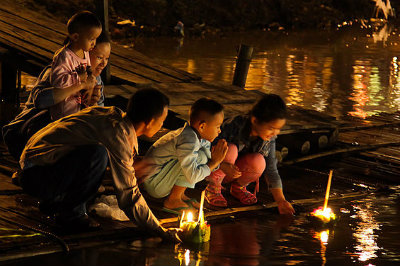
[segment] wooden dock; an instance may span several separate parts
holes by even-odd
[[[384,114],[364,120],[339,120],[313,111],[291,106],[288,123],[277,142],[283,147],[290,144],[278,141],[289,137],[310,141],[309,149],[313,154],[297,154],[283,159],[280,166],[286,196],[299,206],[304,206],[306,213],[309,206],[323,201],[324,187],[329,169],[334,169],[333,193],[337,200],[349,197],[357,197],[380,187],[399,183],[400,169],[400,114]],[[0,261],[102,244],[111,243],[117,239],[137,237],[141,232],[130,222],[117,222],[102,218],[98,218],[103,228],[100,232],[70,235],[62,232],[52,219],[40,213],[37,207],[37,200],[24,194],[21,189],[11,183],[11,175],[19,167],[2,146],[0,165]],[[156,87],[170,97],[174,121],[164,132],[174,128],[187,118],[189,106],[199,97],[210,97],[222,103],[225,107],[226,117],[246,112],[259,96],[260,92],[244,90],[228,84],[218,83],[213,84],[202,82],[200,77],[165,65],[155,59],[147,57],[132,49],[127,49],[117,44],[113,44],[110,64],[112,77],[118,81],[119,85],[108,85],[105,90],[108,102],[123,106],[130,95],[141,87]],[[36,76],[46,64],[50,63],[53,53],[60,47],[65,35],[65,25],[23,7],[18,7],[10,0],[3,0],[0,9],[0,57],[3,69],[10,66]],[[207,207],[206,213],[207,219],[236,216],[241,212],[268,210],[275,214],[271,197],[267,192],[266,184],[261,182],[259,204],[249,207],[243,207],[225,192],[231,208],[216,210]],[[167,225],[173,225],[177,218],[159,210],[162,202],[148,199],[158,218]],[[319,139],[324,136],[328,139],[328,145],[322,149],[313,149]],[[200,191],[206,186],[203,181],[188,193],[198,198]],[[112,193],[109,178],[104,183],[107,193]],[[16,88],[2,86],[2,93],[12,91]]]

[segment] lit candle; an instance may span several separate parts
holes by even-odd
[[[200,207],[199,212],[198,221],[193,221],[193,214],[190,212],[188,212],[185,219],[185,213],[184,211],[180,220],[180,227],[183,231],[182,236],[182,241],[187,242],[199,243],[206,242],[210,240],[210,236],[211,228],[209,224],[204,220],[204,214],[203,210],[204,200],[205,191],[203,191],[201,197]]]

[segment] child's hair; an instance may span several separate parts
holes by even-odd
[[[89,11],[82,11],[75,14],[68,20],[67,25],[68,34],[79,33],[89,28],[102,28],[102,25],[100,21],[97,17],[96,15]],[[70,39],[67,35],[67,37],[64,41],[64,45],[68,44],[70,40]]]
[[[264,123],[272,121],[278,119],[285,119],[287,115],[287,110],[286,105],[282,98],[278,95],[274,94],[267,94],[258,100],[251,110],[250,115],[255,117],[258,122]]]
[[[155,89],[141,89],[132,95],[130,99],[127,106],[127,115],[133,124],[134,123],[144,122],[146,123],[150,122],[153,118],[157,118],[161,116],[164,110],[165,106],[169,106],[169,101],[168,97],[161,92]]]
[[[218,113],[223,111],[223,107],[221,104],[214,100],[212,100],[208,98],[200,98],[192,104],[189,114],[190,118],[190,121],[204,120],[204,116],[203,115],[204,113],[210,115],[208,116],[213,116]]]

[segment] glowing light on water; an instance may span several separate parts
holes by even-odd
[[[327,245],[329,237],[329,230],[324,230],[326,231],[323,231],[319,233],[319,237],[321,241],[324,245]]]
[[[185,265],[188,266],[190,262],[190,250],[188,249],[186,249],[184,257],[185,257]]]
[[[327,247],[330,231],[328,230],[323,230],[325,231],[317,232],[315,233],[314,237],[319,240],[320,240],[320,247],[321,245],[320,251],[320,255],[322,260],[322,264],[320,265],[324,266],[326,263],[326,245]]]
[[[357,222],[357,226],[353,235],[357,243],[355,246],[356,251],[355,253],[358,257],[358,261],[364,262],[369,260],[378,256],[376,253],[380,249],[377,244],[377,240],[378,236],[376,233],[376,231],[380,230],[380,225],[375,219],[375,215],[377,215],[372,209],[372,203],[368,202],[365,207],[357,206],[352,206],[355,210],[356,214],[354,218],[361,220]]]
[[[374,0],[376,4],[376,8],[375,17],[377,17],[378,16],[380,11],[382,11],[382,12],[385,17],[385,19],[388,19],[388,16],[394,16],[394,12],[391,6],[390,1],[391,0],[384,0],[386,1],[380,0]]]
[[[324,222],[328,222],[331,220],[337,219],[336,218],[336,216],[330,208],[323,209],[323,207],[321,207],[319,208],[314,210],[311,214],[312,215],[319,218],[320,219]]]
[[[348,112],[352,116],[359,117],[364,119],[367,117],[367,113],[365,112],[365,108],[370,99],[368,95],[368,87],[367,85],[369,76],[365,75],[366,67],[362,61],[356,60],[355,65],[353,67],[354,71],[353,80],[353,91],[351,94],[350,100],[352,100],[356,103],[353,105],[354,111]],[[369,68],[368,71],[369,73]]]

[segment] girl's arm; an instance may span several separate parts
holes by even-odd
[[[274,199],[278,206],[279,214],[289,214],[293,215],[295,211],[292,206],[285,198],[282,187],[282,183],[277,167],[277,161],[275,155],[276,148],[276,144],[275,140],[271,140],[268,155],[269,156],[265,157],[266,161],[266,173],[265,177],[267,182],[271,188],[271,192]]]

